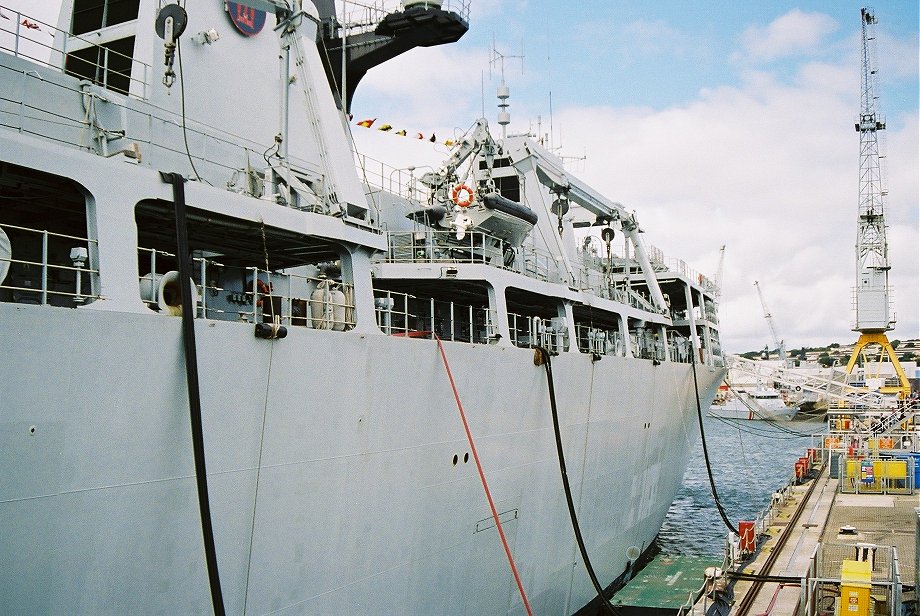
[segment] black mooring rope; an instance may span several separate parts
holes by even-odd
[[[216,616],[223,616],[225,612],[222,596],[209,503],[202,422],[202,418],[194,327],[194,315],[189,285],[191,269],[189,265],[190,255],[187,233],[186,208],[184,190],[185,178],[178,174],[160,172],[163,181],[172,185],[175,209],[175,216],[180,296],[182,305],[182,324],[194,459],[202,531],[213,609]]]
[[[558,417],[550,357],[549,351],[542,347],[534,347],[539,356],[539,361],[544,365],[547,376],[548,387],[557,451],[564,490],[572,526],[575,536],[585,567],[593,585],[602,603],[611,615],[618,616],[620,612],[612,605],[605,595],[596,575],[586,550],[575,509],[567,473]]]
[[[695,357],[696,351],[695,348],[691,354],[691,369],[693,377],[694,390],[703,451],[708,476],[712,493],[716,507],[726,527],[733,533],[737,535],[739,534],[737,530],[730,521],[719,498],[716,487],[712,471],[705,437],[696,370],[696,364]]]

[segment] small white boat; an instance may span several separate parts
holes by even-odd
[[[737,389],[725,396],[720,396],[710,407],[709,412],[711,416],[734,419],[757,420],[792,420],[798,411],[798,405],[788,406],[777,389],[759,387]]]

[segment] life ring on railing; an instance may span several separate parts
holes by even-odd
[[[474,194],[471,188],[464,184],[457,184],[452,190],[452,201],[458,206],[462,208],[468,207],[474,201]],[[464,191],[466,192],[466,197],[462,199],[460,197],[460,193]]]

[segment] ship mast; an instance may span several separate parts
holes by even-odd
[[[847,372],[852,373],[860,357],[867,361],[869,349],[878,351],[874,355],[879,363],[887,357],[894,366],[900,385],[881,388],[883,393],[898,393],[902,398],[910,392],[909,384],[885,332],[893,330],[895,321],[891,314],[888,276],[890,268],[884,215],[883,198],[888,192],[883,188],[880,161],[878,132],[885,129],[885,122],[877,110],[877,69],[872,52],[876,42],[875,27],[877,20],[871,9],[861,8],[862,45],[862,83],[860,115],[855,127],[860,137],[860,168],[858,226],[856,247],[857,267],[857,279],[854,293],[856,318],[853,330],[861,333],[847,366]]]

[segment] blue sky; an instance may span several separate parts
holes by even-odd
[[[505,59],[505,78],[512,91],[510,132],[551,132],[551,144],[573,160],[569,170],[636,212],[649,243],[708,275],[715,275],[721,245],[726,245],[721,312],[723,345],[730,353],[762,348],[771,338],[752,281],[758,280],[786,347],[855,341],[851,304],[854,282],[859,143],[853,124],[860,108],[860,3],[849,0],[788,2],[624,1],[471,0],[471,30],[454,45],[414,50],[372,70],[361,83],[352,107],[356,120],[373,117],[405,130],[447,137],[458,134],[483,113],[493,121],[500,68],[489,63],[493,45],[506,56],[525,55],[525,60]],[[876,4],[880,107],[889,127],[883,134],[893,309],[898,319],[891,339],[920,338],[920,262],[918,230],[918,140],[918,2],[894,0]],[[355,127],[359,151],[399,166],[437,163],[448,155],[442,146]],[[0,0],[1,4],[55,23],[59,2],[52,0]]]

